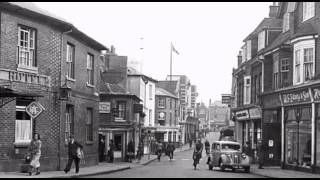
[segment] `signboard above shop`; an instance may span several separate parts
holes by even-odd
[[[242,120],[249,119],[249,114],[248,110],[241,110],[243,111],[239,111],[235,113],[237,121],[238,120]]]
[[[110,102],[99,102],[99,113],[110,113],[110,106],[111,106]]]
[[[257,108],[251,108],[250,110],[249,108],[250,118],[251,119],[257,119],[261,118],[261,113],[259,109]]]
[[[293,104],[309,102],[311,102],[311,97],[308,89],[303,89],[305,90],[302,90],[294,92],[281,94],[281,98],[284,105]]]

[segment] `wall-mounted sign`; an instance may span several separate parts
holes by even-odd
[[[299,103],[306,102],[310,102],[311,100],[310,94],[308,90],[307,89],[305,90],[299,91],[297,92],[282,94],[281,97],[284,104],[284,105],[288,104]]]
[[[239,111],[234,114],[236,114],[236,118],[237,120],[241,120],[248,119],[249,118],[249,114],[248,110],[241,110],[243,111]]]
[[[111,106],[110,102],[99,102],[99,113],[110,113],[110,106]]]
[[[261,117],[261,113],[259,109],[257,108],[251,108],[253,109],[249,109],[250,117],[252,119],[262,118]]]
[[[29,104],[26,108],[26,112],[33,118],[35,118],[41,114],[44,109],[42,105],[40,103],[36,102],[33,102]]]

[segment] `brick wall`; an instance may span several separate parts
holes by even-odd
[[[36,55],[38,70],[39,74],[49,76],[51,77],[51,88],[24,83],[12,83],[12,88],[19,91],[32,92],[40,92],[44,97],[35,98],[46,110],[32,122],[35,124],[34,131],[40,133],[42,142],[42,156],[41,161],[43,170],[53,169],[57,169],[57,164],[52,162],[57,159],[59,134],[59,102],[55,100],[56,94],[50,92],[56,90],[59,85],[60,78],[60,40],[61,34],[59,31],[47,24],[33,19],[29,19],[21,15],[3,10],[1,12],[1,50],[0,67],[13,70],[17,70],[17,55],[18,33],[18,25],[21,24],[36,29],[36,48],[37,46]],[[15,137],[15,117],[16,101],[13,101],[0,109],[0,120],[2,124],[0,130],[7,136],[1,136],[0,143],[0,171],[16,171],[20,169],[18,164],[22,162],[27,149],[24,147],[15,148],[13,144]],[[9,161],[11,165],[7,166]]]

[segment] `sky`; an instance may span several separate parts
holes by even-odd
[[[273,2],[34,2],[37,6],[65,19],[69,22],[88,35],[107,47],[114,46],[117,54],[123,56],[127,56],[129,61],[136,61],[143,64],[141,71],[146,75],[158,80],[165,80],[166,76],[170,74],[170,42],[180,54],[172,53],[172,75],[186,75],[190,80],[191,84],[196,85],[199,95],[197,99],[198,102],[204,102],[207,106],[210,98],[213,102],[221,99],[221,94],[231,93],[232,68],[237,66],[237,56],[243,43],[243,39],[252,32],[265,17],[268,17],[269,7]]]

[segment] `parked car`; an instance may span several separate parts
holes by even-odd
[[[208,158],[207,164],[208,164],[210,170],[212,170],[214,166],[215,167],[220,167],[221,171],[223,171],[227,168],[229,168],[233,171],[240,168],[245,170],[245,172],[250,172],[250,160],[249,156],[242,152],[242,148],[240,143],[233,141],[216,141],[212,143],[211,152]]]

